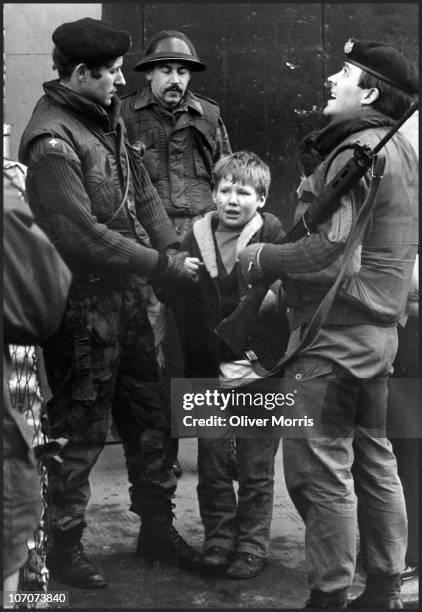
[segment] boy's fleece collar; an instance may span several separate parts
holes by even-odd
[[[218,271],[215,247],[212,229],[213,224],[218,218],[216,211],[209,211],[205,216],[194,223],[193,228],[193,233],[206,268],[212,279],[218,277]],[[257,211],[254,215],[243,228],[238,238],[236,246],[236,258],[239,252],[245,248],[253,236],[263,226],[263,218]]]

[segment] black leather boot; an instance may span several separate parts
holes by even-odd
[[[347,607],[347,589],[340,589],[329,593],[315,589],[311,591],[310,598],[304,607],[307,609],[321,609],[325,608],[332,609],[339,609]]]
[[[361,595],[349,603],[348,608],[361,609],[365,608],[386,609],[401,609],[404,607],[400,597],[401,585],[401,574],[390,575],[380,574],[368,574],[367,577],[365,590]]]
[[[78,526],[67,531],[55,531],[51,534],[52,546],[47,553],[46,560],[46,564],[51,576],[65,583],[82,588],[101,588],[105,587],[109,584],[101,571],[99,567],[92,563],[85,554],[80,540],[82,535],[83,527]]]
[[[141,516],[142,522],[139,533],[137,545],[137,553],[152,561],[159,560],[187,569],[199,569],[202,565],[202,555],[189,545],[187,543],[177,531],[173,525],[173,521],[174,515],[172,511],[173,506],[170,502],[156,507],[155,512],[149,512]]]

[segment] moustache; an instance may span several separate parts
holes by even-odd
[[[174,86],[169,87],[164,91],[174,91],[182,94],[183,92],[182,88],[176,85]]]

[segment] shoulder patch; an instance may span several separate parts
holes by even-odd
[[[57,139],[53,137],[48,141],[48,143],[47,144],[52,147],[55,147],[59,145],[59,143]]]
[[[45,155],[51,155],[49,154],[65,156],[72,159],[77,159],[76,153],[70,145],[62,139],[54,135],[43,134],[37,137],[30,146],[30,161],[35,162]]]
[[[40,149],[44,149],[44,153],[52,153],[50,152],[59,153],[67,153],[70,147],[64,140],[53,135],[49,136],[44,136],[43,138],[39,138],[38,142]]]

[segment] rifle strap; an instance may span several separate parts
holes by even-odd
[[[120,213],[122,209],[125,205],[127,201],[131,173],[128,155],[125,143],[123,142],[122,144],[125,156],[127,171],[126,182],[124,194],[121,202],[111,218],[107,220],[106,225],[108,225],[115,220]]]
[[[373,207],[378,189],[382,178],[386,160],[384,155],[378,155],[374,160],[371,175],[371,181],[367,196],[357,215],[355,223],[346,243],[342,265],[336,280],[316,310],[309,324],[301,341],[295,349],[290,353],[286,353],[276,364],[271,370],[267,370],[260,365],[257,359],[252,359],[251,364],[256,374],[261,377],[266,377],[275,375],[290,361],[300,353],[307,349],[313,344],[317,337],[319,331],[325,321],[352,257],[357,247],[361,241]]]

